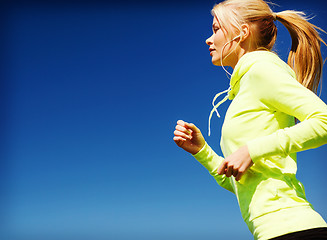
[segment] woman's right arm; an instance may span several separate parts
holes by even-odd
[[[219,185],[228,190],[234,193],[234,190],[230,182],[229,178],[224,175],[219,175],[217,172],[220,165],[224,159],[216,154],[206,142],[201,132],[194,124],[185,122],[180,119],[177,123],[176,128],[174,132],[174,140],[177,145],[194,156],[196,160],[200,162],[209,172],[215,179]]]

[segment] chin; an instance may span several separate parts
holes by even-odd
[[[218,60],[216,59],[212,59],[212,64],[216,66],[221,66],[221,62],[219,58]]]

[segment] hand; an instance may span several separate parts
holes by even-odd
[[[205,140],[201,132],[194,124],[185,122],[181,120],[177,121],[176,129],[174,132],[174,137],[173,139],[177,145],[186,151],[194,155],[195,154],[200,151],[205,144]]]
[[[234,176],[237,181],[239,181],[244,174],[253,164],[252,160],[249,153],[248,148],[247,146],[243,146],[229,156],[222,162],[217,171],[218,174],[221,175],[225,174],[227,177]]]

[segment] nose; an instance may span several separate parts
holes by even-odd
[[[206,40],[206,44],[210,46],[210,44],[211,46],[213,42],[212,39],[213,36],[211,36],[207,39]]]

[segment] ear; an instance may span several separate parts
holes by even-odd
[[[241,33],[241,42],[246,40],[249,36],[250,34],[250,28],[248,24],[242,24],[241,26],[241,30],[242,28],[240,35]]]

